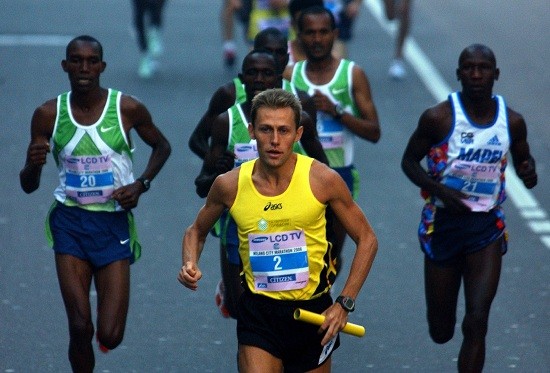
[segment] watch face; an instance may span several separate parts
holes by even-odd
[[[351,312],[353,311],[355,307],[355,303],[353,299],[349,297],[343,296],[339,296],[336,301],[341,304],[343,308],[349,312]]]
[[[146,192],[147,191],[148,191],[150,187],[150,180],[143,178],[138,178],[137,180],[141,182]]]

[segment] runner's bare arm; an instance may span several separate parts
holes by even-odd
[[[56,102],[58,102],[54,99],[45,103],[36,109],[31,120],[31,139],[27,150],[26,161],[24,166],[20,173],[20,184],[23,190],[27,193],[32,193],[39,187],[42,168],[47,161],[47,155],[50,151],[50,146],[49,142],[53,132],[57,111]]]

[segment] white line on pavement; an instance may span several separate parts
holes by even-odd
[[[0,46],[6,47],[19,46],[60,46],[65,47],[68,43],[73,37],[66,35],[52,35],[24,34],[20,35],[14,34],[0,34]]]

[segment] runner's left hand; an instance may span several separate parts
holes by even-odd
[[[142,192],[142,184],[138,181],[133,183],[123,186],[115,190],[112,195],[112,198],[117,201],[124,210],[128,211],[138,206],[139,197]]]
[[[324,346],[338,334],[345,326],[348,321],[348,312],[343,309],[339,304],[335,303],[326,310],[321,314],[325,316],[325,320],[319,329],[319,333],[325,332],[324,338],[321,343]]]

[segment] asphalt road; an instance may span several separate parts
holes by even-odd
[[[186,290],[177,282],[182,234],[202,203],[194,191],[193,181],[201,162],[187,149],[187,140],[214,90],[237,73],[222,66],[218,10],[221,2],[198,0],[169,0],[165,15],[165,50],[159,74],[148,82],[137,78],[138,52],[131,31],[131,7],[129,1],[0,0],[2,15],[0,26],[0,109],[2,113],[0,170],[2,174],[0,209],[0,372],[70,372],[67,356],[68,331],[51,250],[47,247],[43,232],[44,217],[50,205],[57,178],[52,158],[44,169],[40,190],[28,196],[20,190],[17,176],[24,162],[33,108],[70,87],[60,65],[66,43],[72,36],[89,33],[103,42],[107,67],[102,79],[103,84],[136,95],[148,106],[155,120],[172,143],[174,153],[135,211],[140,236],[144,249],[142,259],[132,266],[131,305],[123,345],[106,355],[96,352],[96,372],[236,372],[235,321],[222,319],[214,305],[214,289],[219,277],[217,240],[209,239],[202,260],[204,277],[197,293]],[[526,117],[532,153],[537,160],[540,184],[528,194],[520,188],[505,205],[510,234],[510,251],[504,258],[500,287],[492,309],[487,344],[486,372],[549,372],[550,268],[550,204],[548,171],[550,159],[549,94],[550,7],[545,0],[527,2],[475,1],[445,2],[426,0],[414,3],[412,33],[414,44],[408,78],[401,82],[390,81],[386,75],[393,48],[392,39],[366,6],[356,24],[355,37],[349,47],[349,54],[369,75],[382,126],[382,140],[376,145],[364,143],[357,146],[356,160],[362,179],[359,201],[380,238],[379,253],[350,320],[366,327],[364,338],[342,335],[342,345],[333,358],[333,372],[454,372],[461,339],[459,323],[453,340],[442,347],[430,341],[425,318],[421,254],[415,234],[422,202],[416,189],[401,172],[399,164],[403,148],[421,113],[439,100],[428,87],[438,75],[452,91],[460,88],[454,75],[459,51],[473,42],[483,42],[494,49],[502,73],[494,91],[505,96],[509,105]],[[412,68],[421,52],[435,67],[427,81],[421,80]],[[142,170],[149,154],[148,147],[138,141],[135,169]],[[344,252],[350,257],[354,248],[348,243]],[[239,43],[240,58],[247,52],[243,43]],[[462,301],[457,314],[460,321],[464,311]]]

